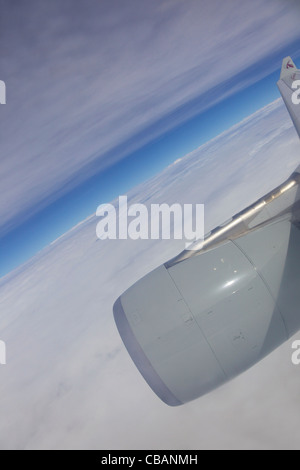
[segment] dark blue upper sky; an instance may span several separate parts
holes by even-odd
[[[5,49],[0,50],[1,79],[5,79],[8,91],[7,105],[0,108],[4,128],[1,133],[3,150],[2,175],[2,234],[0,241],[0,276],[4,275],[31,257],[37,252],[95,211],[98,205],[111,200],[161,171],[165,167],[280,96],[276,86],[279,75],[282,57],[292,55],[296,62],[300,57],[299,39],[292,35],[286,43],[274,42],[275,32],[260,48],[264,51],[254,59],[260,44],[248,43],[265,39],[264,27],[272,32],[270,20],[286,25],[294,7],[286,8],[273,1],[273,11],[264,10],[258,21],[252,9],[252,21],[245,21],[244,28],[237,28],[236,34],[245,48],[234,64],[235,55],[240,53],[226,22],[219,36],[214,32],[217,50],[227,57],[225,69],[219,55],[216,61],[206,57],[211,45],[197,43],[194,51],[189,48],[197,37],[186,32],[186,48],[180,53],[174,35],[181,26],[182,12],[182,5],[165,1],[171,15],[168,23],[164,12],[158,9],[158,2],[148,13],[154,17],[146,20],[141,11],[135,13],[132,26],[139,33],[141,17],[149,36],[153,35],[156,27],[171,74],[167,76],[157,52],[146,43],[126,52],[127,59],[125,65],[119,53],[112,66],[112,55],[117,53],[120,43],[114,35],[115,43],[99,54],[102,64],[101,73],[95,69],[93,61],[84,60],[85,46],[93,47],[92,58],[97,57],[97,47],[93,40],[109,41],[111,32],[102,25],[101,34],[97,31],[97,21],[91,19],[95,2],[89,1],[91,11],[82,13],[87,24],[78,24],[80,11],[70,21],[67,1],[61,20],[57,17],[58,11],[53,7],[49,13],[54,22],[46,33],[40,31],[41,43],[38,47],[31,37],[33,31],[22,29],[22,33],[12,30],[11,25],[18,26],[21,22],[17,12],[7,6],[10,29],[4,32],[8,49],[23,36],[27,40],[22,54],[35,53],[29,60],[35,68],[35,73],[24,63],[16,62],[8,56]],[[128,16],[137,3],[130,0],[127,10],[114,12],[104,1],[106,20],[124,34],[129,32]],[[32,78],[36,92],[27,110],[19,102],[31,91]],[[63,60],[70,47],[74,54],[64,73],[55,69],[59,65],[64,68]],[[228,20],[229,6],[218,13],[218,25]],[[88,75],[97,73],[107,76],[98,91],[96,79]],[[86,74],[80,79],[73,76],[82,60]],[[39,9],[31,20],[35,28],[43,14]],[[139,54],[143,54],[143,68],[138,68],[134,62]],[[51,41],[55,44],[58,36],[62,53],[52,50]],[[123,89],[118,102],[112,104],[118,86]],[[193,13],[200,14],[198,9],[186,16],[186,26],[191,22]],[[102,101],[98,102],[93,96],[104,89]],[[18,69],[24,70],[24,81],[17,78]],[[86,31],[89,18],[94,35]],[[206,19],[212,21],[210,9],[205,12]],[[266,7],[271,3],[266,0],[256,0]],[[51,83],[45,81],[51,71],[53,75]],[[78,111],[74,104],[77,99],[81,102]],[[244,9],[240,8],[238,12],[241,19]],[[169,44],[168,31],[174,42]],[[79,88],[87,79],[86,88]],[[70,75],[73,81],[70,85],[67,80]],[[50,55],[44,62],[45,51]],[[86,44],[84,33],[90,38]],[[186,49],[191,56],[185,58]],[[248,54],[249,60],[241,61]],[[134,77],[127,77],[135,70]],[[184,69],[186,62],[192,64]]]

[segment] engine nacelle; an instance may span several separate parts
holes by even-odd
[[[137,367],[154,392],[167,404],[173,406],[180,405],[203,395],[244,371],[259,361],[300,329],[300,230],[290,220],[284,218],[232,240],[227,240],[214,247],[178,263],[161,266],[139,281],[121,296],[114,305],[115,320],[124,343]]]

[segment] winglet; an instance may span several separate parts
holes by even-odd
[[[280,78],[281,79],[285,78],[288,75],[292,72],[294,72],[298,69],[297,68],[293,61],[291,57],[288,56],[283,60]]]
[[[281,72],[280,79],[277,84],[285,104],[288,110],[294,125],[300,138],[300,104],[296,104],[293,99],[294,92],[298,94],[297,88],[296,90],[295,87],[300,79],[300,71],[295,65],[293,61],[290,57],[286,57],[283,61]]]

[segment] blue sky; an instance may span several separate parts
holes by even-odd
[[[10,2],[4,2],[4,25],[2,46],[0,50],[0,78],[7,82],[7,105],[0,107],[1,130],[0,153],[0,218],[0,276],[4,275],[95,211],[99,204],[109,201],[156,174],[168,165],[280,96],[276,86],[282,58],[291,54],[297,63],[300,56],[300,35],[297,28],[300,12],[298,2],[274,0],[256,0],[249,6],[236,0],[189,3],[173,0],[146,2],[128,1],[98,2],[89,0],[84,10],[72,1],[66,1],[63,7],[56,0],[41,8],[36,1],[30,0],[25,6],[11,6]]]

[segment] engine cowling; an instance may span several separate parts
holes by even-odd
[[[287,219],[277,221],[233,240],[228,240],[209,250],[171,266],[161,266],[140,280],[120,297],[114,305],[114,315],[117,326],[124,343],[137,367],[154,392],[167,404],[173,406],[180,405],[205,394],[254,365],[300,329],[300,318],[298,307],[300,300],[300,230]]]

